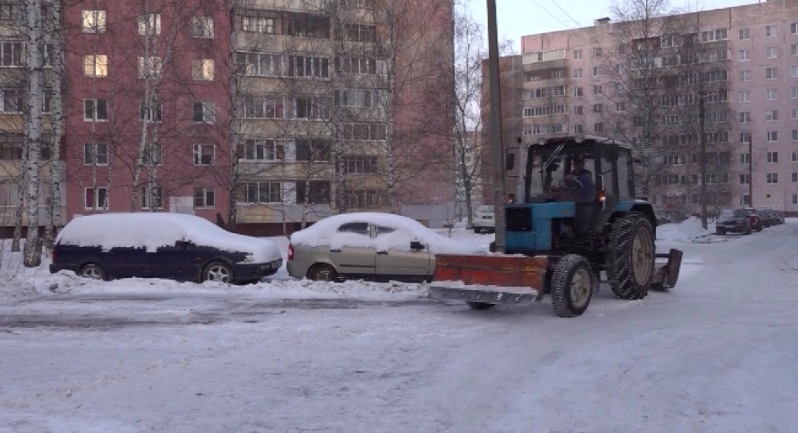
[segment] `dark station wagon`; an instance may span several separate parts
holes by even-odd
[[[276,244],[268,240],[231,233],[205,219],[191,215],[168,213],[110,213],[77,217],[71,221],[60,231],[54,248],[50,272],[55,273],[64,270],[71,271],[83,277],[106,280],[127,277],[160,278],[200,282],[208,280],[230,283],[243,283],[257,281],[276,272],[282,264],[282,257]]]

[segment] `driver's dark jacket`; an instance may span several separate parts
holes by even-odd
[[[584,169],[577,169],[573,170],[571,174],[577,178],[582,185],[582,187],[579,193],[579,197],[578,201],[582,201],[584,202],[593,200],[595,192],[594,191],[594,186],[592,173],[588,170],[583,168]]]

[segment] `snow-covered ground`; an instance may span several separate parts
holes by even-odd
[[[527,307],[501,306],[489,311],[472,311],[462,304],[429,301],[424,285],[354,282],[332,284],[290,280],[284,268],[268,281],[244,287],[137,279],[108,282],[87,281],[68,275],[50,275],[46,266],[26,270],[4,241],[0,275],[0,433],[187,432],[582,432],[798,432],[798,320],[794,320],[798,302],[798,219],[751,235],[714,236],[693,219],[658,229],[658,251],[676,247],[686,252],[677,288],[636,301],[616,300],[604,285],[583,316],[569,320],[555,317],[548,299]],[[493,237],[454,229],[451,236],[487,246]],[[286,238],[273,238],[285,254]]]

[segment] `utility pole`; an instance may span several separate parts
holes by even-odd
[[[752,193],[753,189],[753,142],[752,135],[753,134],[749,135],[748,146],[749,153],[748,154],[749,161],[748,168],[748,172],[749,180],[748,178],[749,192],[748,205],[753,208],[753,197]]]
[[[494,194],[495,230],[495,247],[497,252],[503,252],[505,248],[505,226],[504,203],[505,199],[504,158],[502,132],[502,122],[499,69],[499,55],[496,16],[496,5],[495,0],[487,0],[489,49],[489,81],[490,101],[490,138],[491,160]]]
[[[702,227],[706,230],[708,226],[707,221],[707,185],[706,158],[706,147],[705,124],[704,90],[700,91],[699,110],[699,116],[700,154],[701,189],[700,197],[701,205],[701,217]]]

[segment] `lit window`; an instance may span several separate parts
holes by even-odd
[[[87,33],[104,33],[106,30],[106,11],[102,10],[82,10],[82,32]]]
[[[161,23],[160,14],[149,14],[148,16],[142,15],[138,15],[138,31],[139,35],[159,35],[161,32]]]
[[[101,77],[106,77],[108,73],[107,55],[85,55],[84,58],[84,73],[86,76]]]
[[[160,57],[156,57],[152,56],[154,57],[149,57],[149,62],[145,62],[145,57],[139,57],[139,78],[157,77],[161,74],[162,66],[162,61]],[[147,66],[149,66],[149,71],[147,71]]]
[[[195,80],[207,80],[209,81],[214,79],[214,61],[211,59],[200,59],[198,60],[192,60],[192,78]]]
[[[210,39],[214,37],[214,23],[212,17],[192,17],[192,37],[197,38],[205,38]]]

